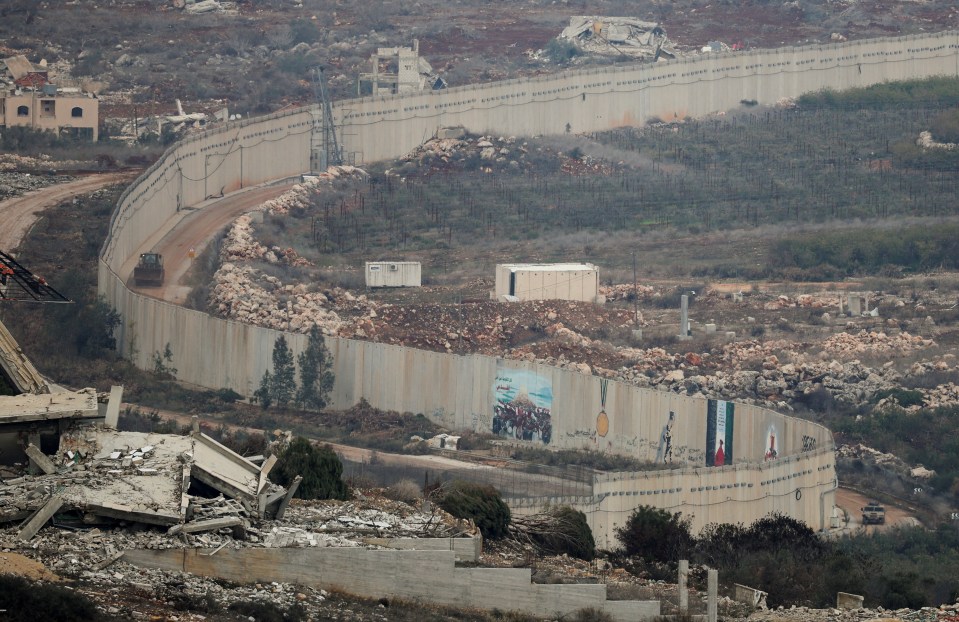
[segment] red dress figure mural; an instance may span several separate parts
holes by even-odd
[[[776,439],[775,434],[771,433],[770,436],[770,444],[765,456],[765,461],[774,460],[778,458],[778,452],[776,448]]]
[[[724,440],[719,440],[719,446],[716,452],[713,465],[716,466],[724,466],[725,462]]]

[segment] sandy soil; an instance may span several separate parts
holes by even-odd
[[[46,568],[43,564],[19,554],[10,552],[0,553],[0,573],[19,576],[32,580],[59,581],[60,577]]]

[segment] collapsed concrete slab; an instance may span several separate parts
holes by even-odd
[[[572,42],[586,52],[609,55],[626,55],[636,57],[647,57],[657,59],[661,57],[674,58],[676,53],[664,30],[660,24],[629,17],[594,16],[572,16],[568,27],[564,29],[558,38]]]
[[[78,426],[60,435],[58,452],[51,458],[32,445],[27,446],[32,461],[45,471],[44,475],[16,478],[0,484],[0,521],[19,520],[43,507],[54,490],[60,503],[53,512],[78,512],[88,521],[105,518],[163,526],[180,526],[185,534],[247,524],[250,517],[263,518],[283,513],[289,501],[290,491],[269,481],[267,476],[276,461],[271,458],[260,468],[201,432],[186,436],[117,431],[106,427]],[[194,479],[222,494],[219,501],[192,497],[189,492]],[[221,509],[209,508],[215,501]]]

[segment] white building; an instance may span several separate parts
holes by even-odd
[[[367,287],[421,287],[421,266],[420,262],[365,262],[365,281]]]
[[[495,290],[492,297],[496,300],[535,300],[558,299],[589,302],[601,302],[598,290],[598,268],[593,264],[569,263],[560,264],[497,264]]]

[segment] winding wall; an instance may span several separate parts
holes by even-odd
[[[754,406],[737,404],[727,422],[726,466],[704,467],[717,447],[704,400],[645,389],[541,365],[481,356],[458,356],[346,339],[329,339],[335,363],[334,407],[348,407],[363,397],[379,408],[423,413],[448,426],[524,437],[556,447],[585,447],[695,466],[660,472],[609,475],[596,479],[593,498],[568,500],[587,511],[600,545],[604,545],[634,506],[644,503],[678,509],[693,517],[695,528],[714,521],[748,522],[776,509],[820,528],[827,526],[835,483],[831,434],[820,426]],[[959,76],[959,33],[954,31],[921,36],[704,56],[689,60],[612,67],[385,98],[348,100],[334,106],[343,146],[361,162],[397,157],[432,136],[440,126],[462,125],[475,132],[522,135],[597,131],[662,118],[702,115],[739,106],[742,99],[768,103],[826,87],[843,88],[932,75]],[[276,331],[219,319],[131,292],[118,276],[124,263],[168,232],[184,212],[209,197],[308,172],[314,109],[305,108],[231,124],[180,142],[127,190],[115,211],[99,263],[99,290],[124,318],[117,338],[123,354],[149,369],[152,355],[170,343],[180,380],[211,388],[227,387],[249,396],[270,364]],[[504,412],[504,402],[529,395],[537,410]],[[305,347],[304,335],[287,334],[295,354]]]

